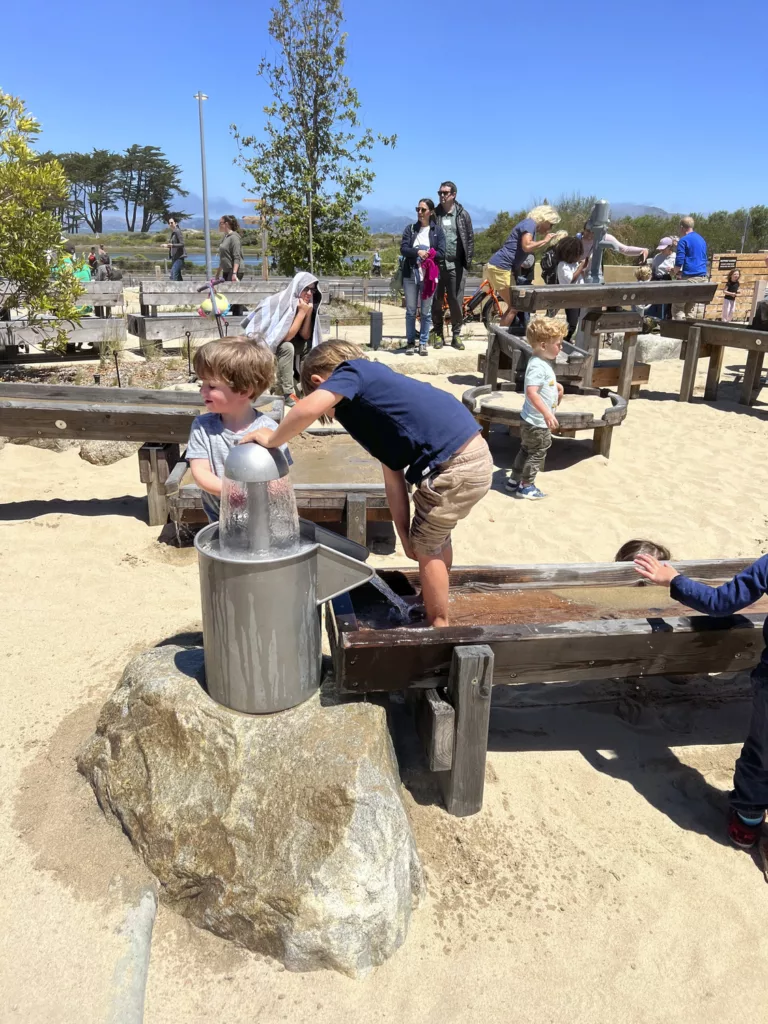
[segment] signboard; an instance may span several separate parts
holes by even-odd
[[[737,267],[737,256],[730,256],[728,257],[720,257],[718,263],[718,270],[731,270]]]

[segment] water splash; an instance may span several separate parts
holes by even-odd
[[[400,624],[409,623],[414,617],[420,617],[422,610],[417,606],[411,605],[393,591],[391,587],[375,572],[369,581],[392,605],[391,616]]]

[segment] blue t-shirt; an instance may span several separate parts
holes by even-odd
[[[517,269],[525,259],[528,254],[522,248],[521,241],[523,234],[530,233],[535,240],[536,228],[536,222],[530,218],[526,218],[515,226],[503,246],[490,258],[489,263],[501,269],[508,270]]]
[[[702,236],[695,232],[690,232],[679,239],[676,252],[675,266],[682,268],[682,276],[705,276],[707,272],[707,248],[706,243]]]
[[[343,396],[335,408],[335,416],[353,438],[375,458],[392,470],[407,470],[405,479],[415,484],[449,458],[480,429],[473,416],[456,398],[444,391],[399,373],[384,365],[363,359],[356,359],[340,364],[319,388]]]

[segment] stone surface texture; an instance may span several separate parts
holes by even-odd
[[[76,439],[56,438],[18,438],[9,439],[9,443],[16,445],[28,445],[28,446],[60,453],[77,447],[82,443]]]
[[[422,872],[411,829],[400,795],[400,781],[383,708],[366,702],[323,704],[319,695],[294,709],[273,715],[245,716],[216,704],[203,689],[203,650],[165,645],[140,655],[127,666],[120,684],[102,709],[96,731],[78,755],[78,768],[89,780],[104,811],[114,813],[136,849],[162,884],[162,899],[195,923],[254,951],[280,959],[291,971],[331,968],[356,978],[386,960],[405,940],[412,910],[422,890]]]
[[[80,442],[79,457],[90,464],[103,466],[107,466],[134,455],[141,447],[141,443],[126,441],[92,440]]]
[[[666,360],[679,359],[682,342],[677,339],[656,334],[639,334],[636,355],[636,362],[652,362]],[[621,352],[624,334],[615,333],[611,338],[609,347]]]

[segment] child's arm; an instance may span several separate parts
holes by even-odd
[[[714,616],[728,616],[754,603],[768,591],[768,556],[764,556],[743,572],[730,581],[716,588],[694,581],[679,573],[669,565],[661,563],[650,555],[639,555],[635,560],[635,568],[641,575],[655,583],[670,584],[670,595],[675,599],[699,612]]]
[[[564,388],[562,384],[557,381],[556,385],[558,396],[558,406],[560,403],[564,395]]]
[[[221,479],[215,475],[207,458],[193,458],[189,460],[190,469],[195,483],[203,490],[209,493],[217,496],[221,496],[222,484]]]
[[[330,391],[318,389],[307,397],[300,400],[288,413],[275,431],[265,428],[260,428],[245,435],[238,443],[255,442],[267,448],[275,448],[287,443],[322,416],[328,414],[343,397]]]
[[[559,424],[551,409],[540,396],[540,388],[544,385],[530,385],[526,387],[526,397],[534,407],[544,418],[547,427],[551,430],[556,430]]]
[[[382,464],[385,488],[387,499],[395,527],[402,544],[406,557],[416,560],[411,547],[409,538],[410,522],[410,506],[404,474],[403,470],[397,471],[393,470]]]

